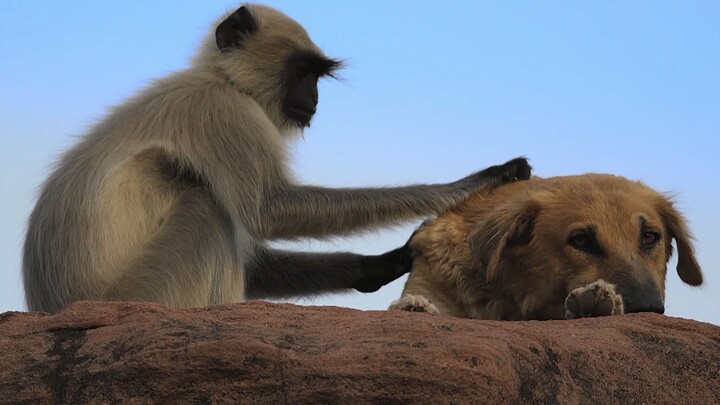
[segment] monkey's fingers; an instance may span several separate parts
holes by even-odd
[[[498,167],[499,170],[503,171],[502,178],[504,182],[509,182],[529,179],[532,172],[532,168],[529,164],[526,157],[519,157],[514,159],[513,159]]]
[[[469,190],[474,190],[480,188],[502,184],[513,181],[530,179],[532,169],[525,157],[518,157],[502,164],[489,167],[483,170],[470,175],[455,183]]]
[[[527,180],[531,177],[532,173],[532,166],[529,165],[527,158],[525,156],[515,159],[517,167],[517,171],[516,180]]]

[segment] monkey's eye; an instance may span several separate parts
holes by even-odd
[[[644,248],[649,248],[653,246],[658,242],[660,238],[660,234],[658,232],[652,231],[644,231],[641,237],[641,242]]]
[[[299,62],[294,65],[294,72],[297,78],[300,79],[304,78],[309,75],[310,71],[310,67],[307,63],[301,62]]]

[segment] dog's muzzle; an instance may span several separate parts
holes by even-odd
[[[654,281],[649,276],[647,280],[630,281],[626,280],[616,284],[616,288],[621,295],[623,300],[625,313],[652,312],[663,314],[665,309],[663,299],[660,290]]]

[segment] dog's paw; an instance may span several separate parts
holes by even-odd
[[[565,301],[566,311],[566,319],[572,319],[584,317],[589,317],[615,315],[619,315],[624,313],[624,305],[621,295],[616,292],[615,286],[602,280],[600,280],[583,287],[577,288],[570,292]]]
[[[424,312],[437,314],[439,311],[435,305],[426,298],[420,295],[406,295],[392,302],[388,309],[391,310],[401,310],[413,312]]]

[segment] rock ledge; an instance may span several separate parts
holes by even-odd
[[[720,326],[654,314],[639,314],[568,321],[503,322],[466,320],[419,313],[372,311],[253,302],[191,310],[173,310],[156,304],[79,302],[56,314],[8,312],[0,315],[0,404],[81,403],[187,403],[208,404],[231,403],[442,404],[491,403],[720,404]]]

